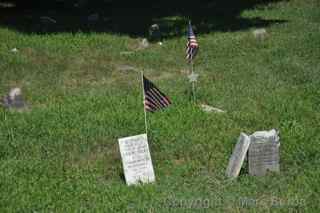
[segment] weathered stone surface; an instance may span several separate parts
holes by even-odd
[[[119,144],[122,161],[126,182],[128,185],[132,185],[142,183],[149,183],[155,181],[155,177],[153,168],[146,134],[143,134],[119,139]]]
[[[256,176],[261,176],[265,175],[268,171],[276,172],[280,172],[280,166],[279,159],[280,161],[279,152],[280,142],[277,130],[273,130],[269,131],[262,131],[256,132],[250,136],[251,143],[250,144],[248,156],[249,164],[249,174]]]
[[[229,160],[229,163],[226,172],[226,176],[231,178],[235,178],[238,177],[239,174],[244,161],[250,144],[250,138],[245,133],[241,133],[238,139],[238,141],[233,151],[233,153]]]

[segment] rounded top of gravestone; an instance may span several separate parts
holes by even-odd
[[[158,24],[154,24],[150,26],[149,29],[149,37],[151,41],[157,41],[161,40],[161,35],[160,28]]]
[[[150,26],[150,29],[155,30],[159,30],[160,29],[158,24],[154,24]]]
[[[258,131],[252,134],[250,137],[253,143],[254,142],[270,142],[279,143],[280,139],[279,135],[279,131],[275,130],[277,129],[273,129],[269,131]]]

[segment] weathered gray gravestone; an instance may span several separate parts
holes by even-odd
[[[249,174],[256,176],[261,176],[265,175],[268,171],[276,172],[280,172],[279,156],[279,152],[280,142],[277,130],[273,130],[269,131],[262,131],[256,132],[250,136],[251,143],[250,143],[248,155],[249,165]]]
[[[143,134],[119,139],[119,144],[122,161],[124,172],[125,177],[127,185],[142,183],[147,183],[155,181],[155,177],[153,168],[150,154],[148,145],[147,136],[146,134]]]
[[[229,163],[226,172],[226,176],[231,178],[235,178],[239,175],[241,168],[246,156],[250,143],[250,138],[245,133],[241,133],[238,139],[238,141],[233,151],[233,153],[229,160]]]

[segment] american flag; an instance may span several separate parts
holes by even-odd
[[[197,53],[199,48],[199,46],[194,33],[192,27],[191,22],[189,22],[188,29],[188,39],[186,47],[186,58],[190,63],[193,60]]]
[[[146,110],[150,112],[154,112],[161,109],[168,107],[171,103],[171,102],[168,97],[164,94],[149,80],[144,76],[143,75],[144,94],[144,105]]]

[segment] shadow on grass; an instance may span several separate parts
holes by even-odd
[[[132,37],[147,37],[149,26],[155,23],[159,25],[162,33],[162,38],[168,38],[185,35],[187,22],[190,19],[195,27],[196,34],[202,34],[214,31],[234,31],[256,27],[266,27],[273,24],[287,22],[283,20],[269,19],[267,20],[260,17],[248,18],[242,18],[240,15],[242,11],[268,5],[268,4],[287,0],[260,0],[240,1],[236,2],[229,0],[204,0],[200,2],[194,1],[172,1],[166,0],[154,2],[154,1],[124,1],[109,0],[101,1],[97,0],[90,3],[86,0],[68,0],[62,1],[52,0],[47,2],[32,0],[27,4],[22,1],[17,0],[14,2],[4,3],[0,0],[0,26],[26,33],[32,33],[41,34],[65,32],[107,32],[117,34],[128,35]]]

